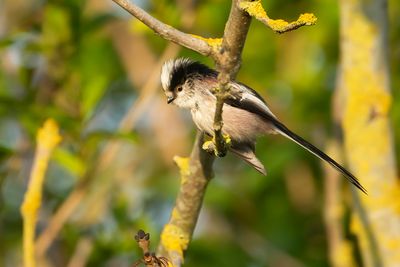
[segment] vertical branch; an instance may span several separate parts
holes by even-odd
[[[30,176],[30,179],[27,191],[21,208],[21,212],[23,217],[23,243],[24,265],[26,267],[32,267],[36,266],[34,248],[34,239],[37,216],[37,212],[41,204],[42,190],[45,174],[52,151],[61,140],[57,124],[52,120],[47,120],[37,134],[37,145],[34,162]]]
[[[400,231],[399,200],[400,190],[396,172],[393,138],[388,115],[392,101],[389,86],[389,77],[387,57],[387,0],[357,1],[340,0],[341,14],[341,36],[342,84],[346,97],[343,116],[343,125],[345,141],[345,151],[352,170],[369,191],[369,196],[360,196],[355,192],[355,205],[358,209],[352,220],[352,229],[358,235],[364,261],[364,266],[399,266]]]
[[[221,46],[217,53],[214,57],[217,69],[219,72],[218,80],[219,84],[216,93],[216,97],[217,97],[213,129],[214,127],[215,151],[217,156],[224,156],[227,151],[226,141],[222,135],[223,121],[223,115],[222,117],[224,101],[227,95],[229,95],[229,89],[228,84],[231,79],[234,79],[240,67],[241,61],[241,55],[245,42],[251,21],[251,17],[244,11],[239,8],[240,0],[232,0],[232,4],[230,14],[227,22],[225,26],[224,34]]]
[[[160,254],[168,256],[174,266],[181,266],[183,262],[183,256],[184,252],[187,248],[192,236],[201,207],[208,183],[212,177],[212,166],[214,158],[207,153],[201,148],[203,143],[203,134],[198,133],[193,148],[190,158],[185,158],[175,157],[175,161],[180,169],[181,175],[181,184],[174,208],[172,212],[169,222],[165,225],[161,235],[161,241],[158,250]]]
[[[181,170],[181,187],[169,222],[164,228],[161,237],[161,243],[159,249],[160,253],[168,255],[174,266],[181,266],[183,262],[183,253],[187,248],[192,236],[193,231],[196,224],[207,185],[212,175],[212,165],[214,158],[203,151],[201,147],[203,142],[202,134],[198,133],[190,159],[176,158],[176,161]],[[217,100],[214,120],[215,142],[215,151],[218,156],[222,156],[226,154],[227,148],[222,132],[223,123],[222,112],[225,97],[229,92],[227,85],[231,79],[235,77],[240,66],[241,54],[250,24],[251,18],[244,11],[240,10],[238,6],[239,0],[233,0],[229,17],[225,29],[222,44],[218,51],[212,55],[220,73],[218,78],[219,82],[219,87],[216,92]]]

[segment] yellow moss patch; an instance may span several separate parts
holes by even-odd
[[[246,11],[249,15],[254,17],[258,19],[268,19],[268,17],[261,3],[261,1],[257,0],[259,1],[241,1],[239,2],[239,6],[242,10]]]
[[[317,18],[314,14],[310,13],[305,13],[300,15],[297,21],[300,23],[301,23],[308,26],[313,25],[317,22]]]
[[[268,22],[271,27],[276,31],[282,31],[290,24],[287,21],[280,19],[275,20],[271,19],[270,18],[269,22]]]
[[[214,141],[210,140],[209,141],[205,141],[202,146],[202,149],[208,152],[210,152],[214,150],[215,148],[215,146]]]
[[[181,178],[181,182],[182,184],[186,182],[187,177],[190,175],[190,160],[188,157],[184,157],[174,156],[173,160],[177,165],[180,171]]]
[[[191,35],[196,38],[204,41],[210,46],[214,48],[217,48],[221,46],[222,44],[222,38],[204,38],[204,37],[192,34]]]
[[[187,249],[189,242],[189,238],[187,234],[180,228],[175,225],[169,224],[167,224],[164,228],[164,229],[161,235],[161,240],[162,244],[164,247],[169,253],[174,252],[178,253],[183,260],[183,251]],[[172,216],[174,216],[174,212],[173,214],[172,212]],[[175,214],[176,217],[178,215],[176,214]]]
[[[223,136],[225,142],[228,147],[230,146],[232,141],[229,135],[225,134]]]
[[[284,20],[280,19],[270,19],[262,5],[260,0],[256,1],[240,1],[239,6],[242,10],[246,11],[249,15],[259,20],[276,32],[281,33],[287,31],[292,30],[305,25],[308,26],[316,24],[317,19],[315,15],[310,13],[301,14],[297,20],[293,22],[288,22]]]
[[[216,157],[219,153],[218,152],[216,149],[216,144],[215,146],[216,141],[214,136],[212,139],[213,140],[206,141],[203,143],[202,148],[204,150],[210,153],[214,153]],[[231,139],[229,135],[223,134],[223,136],[226,148],[229,148],[231,145],[232,140]]]

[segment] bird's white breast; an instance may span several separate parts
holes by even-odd
[[[207,105],[201,105],[201,108],[199,105],[198,107],[191,110],[192,117],[195,124],[196,124],[197,128],[209,134],[213,134],[213,123],[215,110],[203,110]],[[210,107],[215,107],[210,105]]]

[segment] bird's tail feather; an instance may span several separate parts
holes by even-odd
[[[342,166],[334,160],[319,149],[307,141],[290,130],[284,125],[278,121],[274,120],[272,122],[276,128],[277,131],[282,135],[293,141],[307,150],[319,158],[325,161],[339,171],[354,185],[363,192],[367,194],[366,190],[360,183],[356,177]]]

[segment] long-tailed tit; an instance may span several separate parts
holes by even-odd
[[[330,157],[310,143],[291,131],[277,119],[275,115],[271,112],[263,98],[254,90],[243,84],[232,80],[229,84],[230,92],[229,96],[225,99],[223,109],[223,125],[222,132],[230,136],[232,143],[229,150],[241,158],[261,173],[266,175],[266,171],[263,165],[255,155],[255,145],[257,137],[268,134],[274,134],[278,133],[293,141],[316,156],[330,164],[339,171],[354,185],[362,191],[366,193],[366,191],[354,175]],[[173,103],[181,108],[190,109],[194,121],[198,129],[213,137],[213,127],[216,102],[215,89],[218,85],[217,77],[218,72],[198,62],[193,61],[189,59],[181,58],[182,59],[171,60],[165,63],[162,68],[161,75],[161,80],[162,86],[167,97],[168,104]]]

